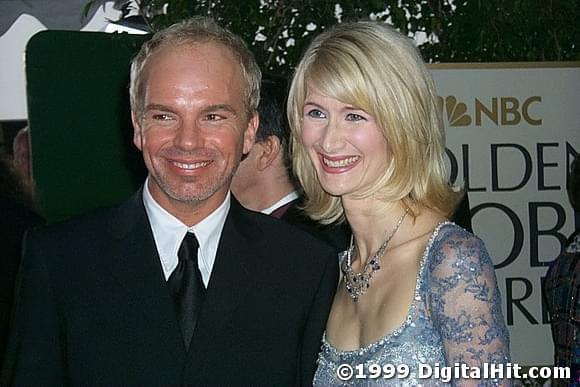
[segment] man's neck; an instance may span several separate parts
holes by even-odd
[[[259,183],[254,185],[250,189],[243,193],[243,198],[238,198],[246,208],[256,211],[261,211],[270,207],[287,195],[296,190],[287,177],[275,180],[275,182],[263,180]]]
[[[210,197],[204,200],[186,202],[177,200],[172,198],[166,194],[153,182],[149,176],[146,183],[151,198],[161,207],[170,214],[187,226],[190,227],[198,223],[207,217],[217,209],[225,200],[228,194],[229,190],[227,189],[216,192]]]

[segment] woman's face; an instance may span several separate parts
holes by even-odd
[[[389,164],[390,156],[387,151],[387,142],[373,117],[362,109],[342,102],[336,99],[323,94],[315,88],[309,86],[303,110],[303,120],[301,140],[309,155],[316,171],[321,185],[325,191],[334,196],[346,196],[362,192],[372,186],[383,173]]]

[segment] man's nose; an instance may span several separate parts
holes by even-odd
[[[174,144],[178,147],[184,149],[193,149],[199,146],[201,135],[199,126],[195,120],[183,120],[177,130],[174,140]]]

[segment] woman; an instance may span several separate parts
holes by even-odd
[[[328,321],[314,384],[323,386],[347,384],[432,385],[450,383],[502,384],[500,379],[473,380],[450,378],[436,373],[436,367],[453,366],[457,363],[483,368],[483,363],[505,363],[509,361],[508,335],[501,311],[501,305],[492,262],[481,240],[447,220],[461,195],[447,184],[444,162],[444,140],[433,82],[417,50],[409,39],[382,23],[358,22],[337,25],[314,39],[299,64],[290,88],[288,113],[293,135],[294,169],[307,195],[306,210],[310,216],[324,223],[348,221],[353,233],[349,249],[340,255],[342,276]]]

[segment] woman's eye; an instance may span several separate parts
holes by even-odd
[[[359,114],[353,113],[349,113],[348,115],[347,113],[346,119],[349,121],[357,121],[366,120],[366,118]]]
[[[317,109],[313,109],[309,111],[308,110],[307,114],[309,117],[316,118],[326,118],[326,116],[324,113]]]

